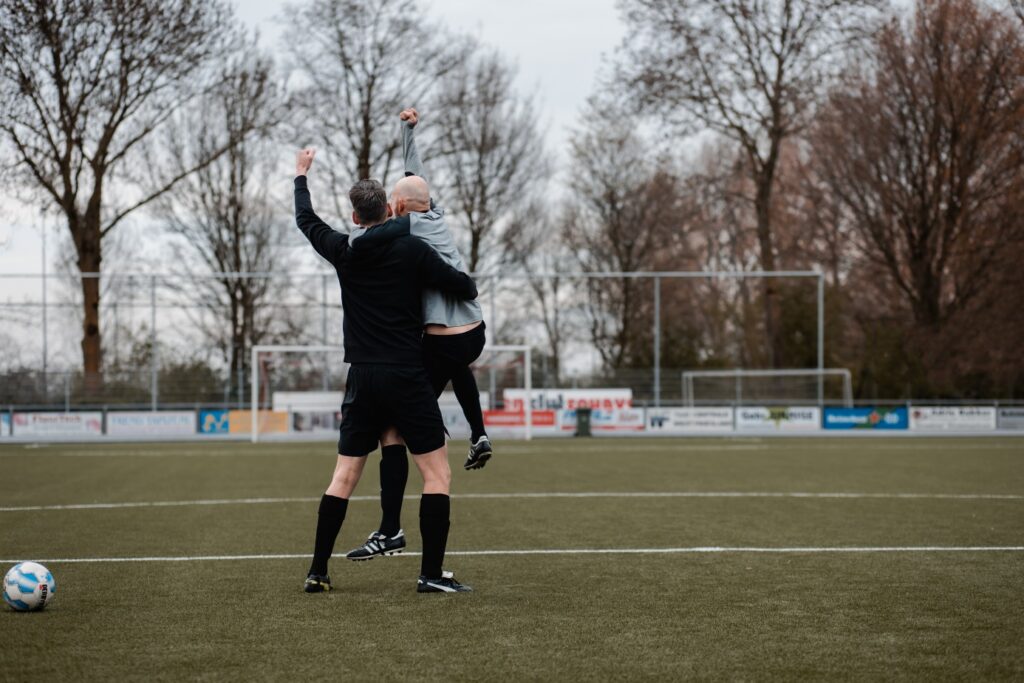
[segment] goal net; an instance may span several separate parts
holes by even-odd
[[[253,442],[270,439],[333,439],[337,437],[348,369],[341,346],[291,346],[263,345],[253,347],[251,358],[251,405],[243,419],[239,419],[239,430],[248,431]],[[472,368],[480,393],[480,400],[488,430],[506,438],[532,438],[535,412],[523,410],[524,402],[532,387],[531,354],[528,346],[488,346]],[[451,438],[469,438],[469,424],[450,385],[439,397],[439,408]]]
[[[484,411],[485,424],[489,433],[506,438],[531,439],[538,427],[545,428],[537,422],[547,422],[539,411],[527,408],[532,405],[528,399],[533,393],[531,348],[523,345],[488,345],[472,367],[481,395],[481,404]],[[445,405],[445,396],[441,395],[442,414],[449,415],[461,415],[461,410],[453,394],[449,400],[455,402]]]
[[[682,372],[682,392],[684,404],[688,406],[715,405],[816,405],[831,404],[852,405],[851,375],[848,369],[783,369],[761,370],[730,369],[724,370],[692,370]]]
[[[253,442],[271,438],[336,438],[341,416],[341,409],[348,366],[344,361],[344,348],[337,346],[286,346],[264,345],[253,347],[251,355],[251,403],[249,413],[249,431]]]

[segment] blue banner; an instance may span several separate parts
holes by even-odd
[[[824,429],[868,429],[891,430],[905,430],[909,428],[909,419],[907,407],[866,407],[848,408],[826,407],[824,411],[823,424]]]
[[[229,412],[226,410],[201,410],[199,413],[199,432],[203,434],[225,434],[229,433]]]

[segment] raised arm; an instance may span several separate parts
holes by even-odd
[[[444,262],[438,254],[424,242],[414,238],[413,243],[417,245],[418,254],[417,269],[420,280],[423,285],[462,300],[471,300],[476,298],[478,294],[477,287],[470,276],[461,272]]]
[[[294,195],[296,224],[319,254],[334,265],[348,243],[348,236],[334,230],[317,216],[313,209],[306,176],[315,155],[315,150],[309,148],[299,151],[296,158],[296,177],[294,181]]]
[[[425,178],[425,172],[416,146],[414,129],[418,122],[418,113],[415,109],[409,108],[400,113],[402,142],[405,172],[406,176],[413,175]]]

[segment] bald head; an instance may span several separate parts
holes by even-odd
[[[395,184],[392,194],[393,209],[396,215],[404,215],[411,211],[428,211],[430,207],[430,195],[428,183],[420,176],[408,176],[401,179]]]

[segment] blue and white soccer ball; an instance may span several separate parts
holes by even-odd
[[[4,579],[3,594],[4,601],[16,611],[35,611],[44,609],[52,600],[56,590],[56,584],[50,571],[43,565],[33,562],[24,562],[16,565],[8,571]]]

